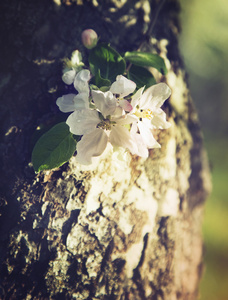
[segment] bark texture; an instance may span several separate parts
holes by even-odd
[[[0,85],[1,109],[1,172],[0,179],[1,189],[0,254],[1,265],[0,276],[0,299],[149,299],[154,300],[197,299],[198,286],[202,271],[202,248],[201,225],[204,201],[210,189],[210,182],[206,156],[203,148],[202,137],[197,117],[186,82],[186,76],[178,48],[179,23],[178,19],[179,5],[176,0],[158,1],[64,1],[43,1],[14,0],[3,2],[0,17],[5,26],[0,29],[2,43]],[[164,57],[169,71],[166,77],[157,76],[158,80],[165,81],[173,91],[164,108],[173,127],[168,130],[158,132],[157,137],[163,148],[152,150],[147,161],[131,155],[129,165],[120,170],[108,149],[99,162],[87,167],[77,164],[74,158],[61,168],[35,175],[30,164],[33,133],[39,124],[51,125],[60,114],[55,104],[56,98],[69,91],[61,81],[62,58],[69,57],[74,48],[81,50],[86,58],[87,54],[81,46],[80,38],[81,30],[92,27],[104,41],[108,42],[119,51],[135,50],[146,40],[142,50],[155,51]],[[144,37],[152,18],[155,22],[151,36]]]

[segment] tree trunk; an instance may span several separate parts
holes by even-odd
[[[186,82],[186,76],[178,48],[179,24],[178,20],[179,6],[177,0],[125,1],[108,0],[72,1],[46,1],[13,0],[3,2],[0,13],[3,26],[0,33],[2,37],[1,56],[2,60],[0,88],[1,104],[1,173],[0,178],[1,192],[0,255],[1,262],[0,281],[0,299],[168,299],[197,299],[198,286],[202,271],[202,246],[201,225],[204,201],[210,189],[210,182],[207,161],[202,142],[202,137],[197,117]],[[51,125],[59,113],[55,101],[67,91],[61,80],[62,59],[69,56],[73,50],[80,49],[85,59],[88,53],[81,47],[80,34],[85,28],[93,28],[103,41],[110,42],[119,52],[137,50],[141,44],[143,51],[157,51],[165,60],[168,70],[167,77],[157,75],[158,81],[166,81],[173,93],[164,108],[172,125],[170,129],[159,132],[157,138],[162,147],[151,151],[147,160],[131,156],[129,166],[122,170],[114,163],[108,150],[99,162],[89,166],[79,165],[73,158],[61,168],[35,175],[30,163],[33,133],[39,124]],[[151,36],[145,36],[146,30]]]

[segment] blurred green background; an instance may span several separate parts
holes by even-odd
[[[205,144],[208,154],[212,172],[213,190],[206,204],[205,215],[203,227],[203,231],[206,250],[205,260],[206,268],[200,289],[200,300],[228,300],[228,199],[227,195],[228,191],[228,0],[218,0],[214,1],[206,0],[181,0],[182,12],[182,31],[180,43],[182,53],[189,76],[190,90],[197,108],[205,139]]]

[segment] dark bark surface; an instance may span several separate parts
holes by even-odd
[[[160,8],[161,1],[81,1],[67,1],[59,6],[53,1],[2,0],[0,12],[1,58],[0,83],[1,124],[0,145],[1,156],[0,195],[0,264],[0,299],[193,299],[197,299],[197,292],[202,270],[202,248],[201,225],[204,201],[210,188],[206,157],[203,148],[201,135],[196,113],[185,80],[185,75],[178,47],[179,25],[178,21],[179,5],[177,1],[166,0]],[[87,28],[93,28],[104,42],[108,42],[120,52],[137,50],[141,45],[143,50],[156,51],[165,58],[169,71],[167,78],[159,77],[172,88],[172,96],[165,108],[172,126],[172,130],[161,132],[158,136],[162,149],[152,151],[149,159],[145,162],[133,156],[129,167],[121,176],[113,165],[108,154],[100,164],[91,169],[78,166],[74,160],[56,170],[35,175],[30,163],[32,146],[35,139],[34,133],[38,125],[50,126],[63,117],[59,112],[55,102],[58,97],[70,90],[61,82],[62,60],[71,55],[72,50],[79,49],[86,59],[87,52],[82,48],[80,39],[81,31]],[[145,36],[151,19],[156,20],[151,36]],[[151,12],[146,11],[147,5],[151,7]]]

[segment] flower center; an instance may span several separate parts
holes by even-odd
[[[117,123],[108,119],[105,119],[103,120],[99,123],[98,122],[97,128],[99,128],[105,130],[111,130],[112,126],[116,124]]]
[[[153,114],[152,110],[148,109],[144,110],[140,109],[137,109],[135,113],[136,116],[141,119],[142,118],[146,118],[150,120],[153,118]]]

